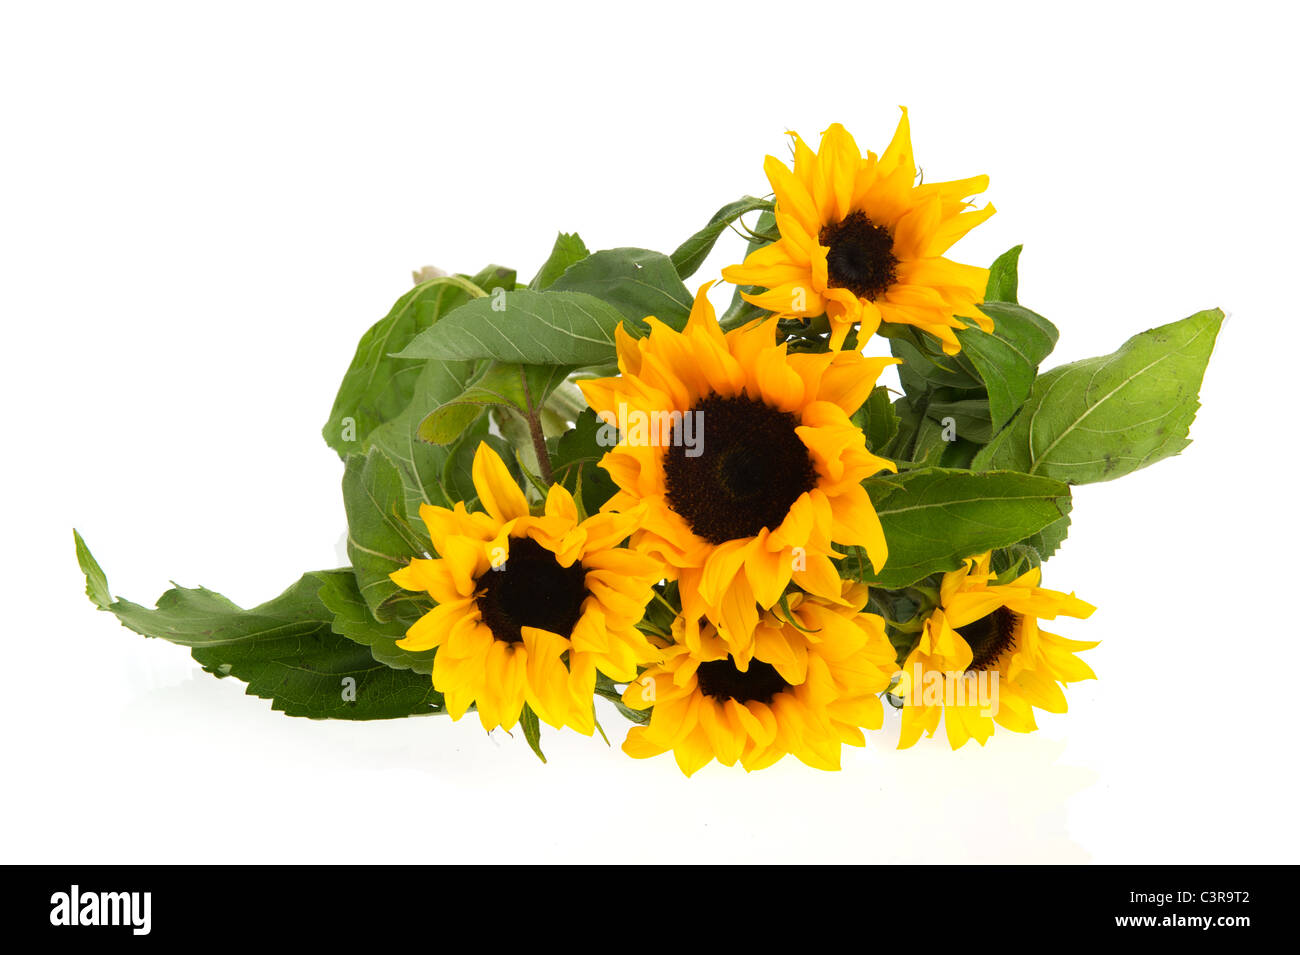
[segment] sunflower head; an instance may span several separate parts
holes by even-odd
[[[934,736],[942,715],[948,739],[954,750],[973,737],[982,745],[992,735],[995,723],[1018,733],[1035,730],[1033,707],[1064,713],[1067,705],[1059,684],[1095,677],[1092,670],[1074,654],[1098,645],[1094,642],[1073,641],[1041,629],[1038,620],[1064,616],[1088,618],[1096,608],[1072,595],[1040,587],[1041,569],[1034,568],[1006,584],[998,584],[990,569],[990,553],[967,559],[961,568],[943,576],[938,605],[925,622],[919,641],[907,657],[897,693],[904,701],[900,749],[912,746],[925,731]]]
[[[967,327],[964,318],[991,332],[993,324],[976,306],[983,301],[988,270],[952,262],[943,255],[956,241],[995,212],[991,204],[975,212],[966,198],[987,189],[987,176],[918,185],[906,109],[892,141],[880,158],[869,152],[863,157],[851,135],[838,123],[826,129],[815,154],[797,134],[793,134],[793,169],[769,155],[764,167],[774,193],[779,240],[752,252],[743,263],[723,270],[726,281],[767,289],[759,294],[744,293],[746,300],[776,314],[808,318],[826,314],[831,326],[833,347],[840,347],[853,325],[860,323],[862,337],[875,333],[881,322],[912,325],[936,337],[948,355],[961,350],[954,330]]]
[[[882,566],[888,553],[881,526],[862,480],[895,464],[870,452],[850,416],[865,401],[881,371],[895,359],[869,359],[856,352],[792,353],[776,338],[776,318],[754,322],[724,334],[707,299],[707,285],[698,293],[686,328],[681,333],[650,317],[650,336],[640,340],[618,331],[619,376],[579,383],[589,403],[605,421],[619,423],[619,441],[601,460],[619,489],[604,507],[640,514],[630,546],[662,561],[679,583],[688,647],[697,653],[701,645],[698,619],[707,618],[737,654],[749,652],[760,611],[774,607],[789,584],[832,601],[841,599],[834,544],[862,546],[876,569]]]
[[[620,682],[635,678],[637,667],[660,657],[636,628],[662,572],[655,559],[618,547],[636,523],[636,514],[603,513],[581,521],[573,497],[560,485],[550,487],[543,512],[536,516],[498,455],[484,442],[476,452],[471,474],[484,512],[470,512],[462,502],[449,509],[425,505],[420,508],[438,558],[416,560],[390,576],[401,588],[428,593],[437,605],[413,624],[397,646],[416,652],[437,648],[431,677],[453,719],[459,719],[474,704],[485,729],[513,727],[526,704],[545,722],[590,734],[594,727],[592,699],[597,670]]]
[[[879,616],[862,612],[868,598],[865,585],[845,583],[836,602],[805,594],[791,594],[788,617],[783,609],[764,613],[756,626],[752,653],[736,656],[711,625],[703,626],[700,652],[692,652],[682,641],[681,621],[674,630],[679,643],[664,650],[664,662],[649,669],[623,693],[625,705],[637,709],[653,708],[648,724],[631,729],[622,749],[640,759],[672,751],[679,766],[688,776],[713,759],[727,766],[739,762],[748,770],[764,768],[790,753],[814,768],[839,769],[841,744],[864,746],[861,728],[880,728],[884,714],[878,694],[889,686],[895,670],[895,656]]]

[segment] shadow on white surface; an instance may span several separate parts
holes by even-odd
[[[510,845],[510,858],[534,861],[576,861],[601,857],[646,863],[683,861],[770,862],[793,860],[873,863],[924,862],[1089,862],[1089,853],[1069,837],[1070,799],[1097,779],[1093,771],[1062,762],[1065,743],[1043,735],[999,734],[982,750],[973,743],[954,753],[942,737],[896,752],[897,716],[891,713],[884,730],[869,735],[866,749],[845,749],[842,773],[814,771],[791,758],[753,775],[713,764],[686,780],[669,757],[632,761],[618,750],[625,723],[610,707],[600,715],[613,744],[543,728],[548,766],[537,761],[518,734],[484,733],[472,716],[455,724],[443,716],[363,723],[289,719],[243,693],[243,684],[194,671],[181,681],[140,690],[121,710],[111,733],[139,758],[129,772],[115,772],[110,801],[141,825],[188,829],[191,834],[165,849],[153,838],[146,858],[201,860],[338,861],[364,857],[378,861],[480,861]],[[135,843],[108,828],[78,846],[130,854]],[[265,812],[279,817],[281,839],[249,846],[239,840],[240,829],[266,831]],[[92,754],[85,769],[92,773],[120,757],[109,749]]]

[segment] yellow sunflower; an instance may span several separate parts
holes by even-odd
[[[750,646],[760,610],[773,607],[791,581],[809,593],[838,601],[841,587],[832,543],[862,546],[876,569],[884,564],[888,550],[880,523],[862,480],[896,465],[867,451],[863,434],[849,418],[870,393],[880,372],[895,359],[868,359],[854,352],[788,354],[785,344],[775,344],[776,318],[754,322],[723,335],[703,286],[681,333],[651,318],[648,338],[634,339],[620,328],[616,334],[620,376],[579,382],[587,400],[618,438],[601,462],[619,489],[603,507],[616,511],[639,510],[639,523],[629,545],[662,561],[678,583],[688,648],[700,652],[699,618],[707,616],[738,654]]]
[[[439,558],[415,560],[390,576],[401,588],[427,592],[438,605],[413,624],[397,645],[412,652],[437,648],[432,673],[433,686],[444,695],[449,715],[459,720],[473,703],[485,730],[514,727],[526,702],[540,719],[557,728],[567,725],[588,735],[594,730],[593,695],[597,669],[618,682],[634,679],[639,666],[660,658],[636,627],[663,571],[653,558],[619,546],[635,524],[636,514],[603,513],[580,522],[574,498],[560,485],[550,487],[542,515],[531,516],[527,500],[498,455],[485,443],[478,447],[472,466],[472,478],[485,512],[470,512],[461,501],[452,509],[423,505],[420,512]]]
[[[1096,608],[1070,594],[1040,588],[1040,569],[1033,568],[1010,583],[999,586],[990,572],[990,553],[968,559],[961,569],[944,575],[940,590],[940,604],[926,621],[919,642],[906,659],[897,693],[904,701],[899,749],[912,746],[925,731],[934,736],[942,713],[948,740],[955,750],[974,737],[982,746],[994,732],[994,722],[1017,733],[1035,730],[1034,706],[1058,714],[1068,709],[1060,684],[1096,677],[1090,667],[1073,654],[1098,644],[1072,640],[1039,629],[1039,619],[1053,619],[1059,615],[1086,619]]]
[[[672,750],[679,767],[688,776],[715,758],[725,766],[739,762],[747,771],[768,767],[789,753],[814,768],[839,770],[841,744],[864,746],[863,728],[880,728],[884,711],[878,694],[887,688],[896,669],[895,652],[886,636],[882,617],[861,612],[867,601],[867,587],[845,582],[840,602],[795,593],[789,598],[790,619],[781,611],[767,611],[756,626],[753,652],[748,658],[733,656],[711,626],[704,627],[702,653],[694,653],[683,643],[666,648],[664,662],[649,669],[624,691],[625,705],[642,710],[653,707],[648,725],[631,728],[622,749],[633,758],[647,758]],[[680,641],[683,629],[680,618],[673,631]]]
[[[966,318],[988,332],[994,325],[976,306],[983,301],[989,271],[952,262],[943,255],[960,238],[995,212],[991,204],[976,212],[966,199],[987,189],[988,176],[918,185],[906,108],[892,142],[881,157],[869,152],[864,159],[851,135],[838,123],[825,130],[816,155],[795,132],[793,170],[771,155],[765,159],[765,170],[775,195],[779,240],[750,254],[743,264],[722,270],[726,281],[767,289],[761,294],[744,294],[745,300],[777,314],[808,318],[827,314],[834,348],[840,347],[853,324],[861,323],[860,340],[876,332],[881,322],[912,325],[940,339],[945,353],[956,354],[961,348],[953,330],[968,327],[958,318]]]

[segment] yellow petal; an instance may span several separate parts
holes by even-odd
[[[501,458],[486,442],[481,442],[476,452],[472,466],[472,479],[484,508],[498,521],[503,522],[529,516],[529,510],[525,496],[512,477]]]

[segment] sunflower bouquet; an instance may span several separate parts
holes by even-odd
[[[1115,479],[1185,448],[1203,374],[1224,314],[1212,309],[1135,336],[1111,354],[1038,371],[1059,337],[1051,322],[1017,302],[1018,246],[984,268],[948,259],[950,247],[995,212],[970,200],[987,189],[987,177],[920,183],[905,112],[887,149],[863,155],[844,127],[831,125],[814,150],[792,132],[792,160],[765,159],[772,195],[729,203],[670,255],[633,247],[590,252],[576,234],[563,234],[530,282],[497,265],[472,274],[416,273],[416,284],[361,339],[322,434],[342,459],[349,567],[307,573],[280,596],[246,611],[208,589],[172,588],[150,609],[116,597],[79,534],[75,540],[90,599],[135,632],[185,645],[208,673],[235,677],[289,716],[362,720],[439,713],[458,721],[472,710],[486,731],[516,729],[541,758],[541,725],[605,736],[593,701],[603,697],[631,724],[621,748],[636,759],[670,753],[688,776],[711,761],[758,770],[790,754],[814,768],[839,769],[842,749],[884,725],[885,707],[901,708],[901,748],[943,728],[952,747],[1035,728],[1035,711],[1064,712],[1063,685],[1094,676],[1078,653],[1095,645],[1044,630],[1043,621],[1087,617],[1095,608],[1072,594],[1042,587],[1042,564],[1066,539],[1073,485]],[[749,242],[743,261],[722,270],[731,301],[719,316],[717,280],[686,287],[728,229]]]

